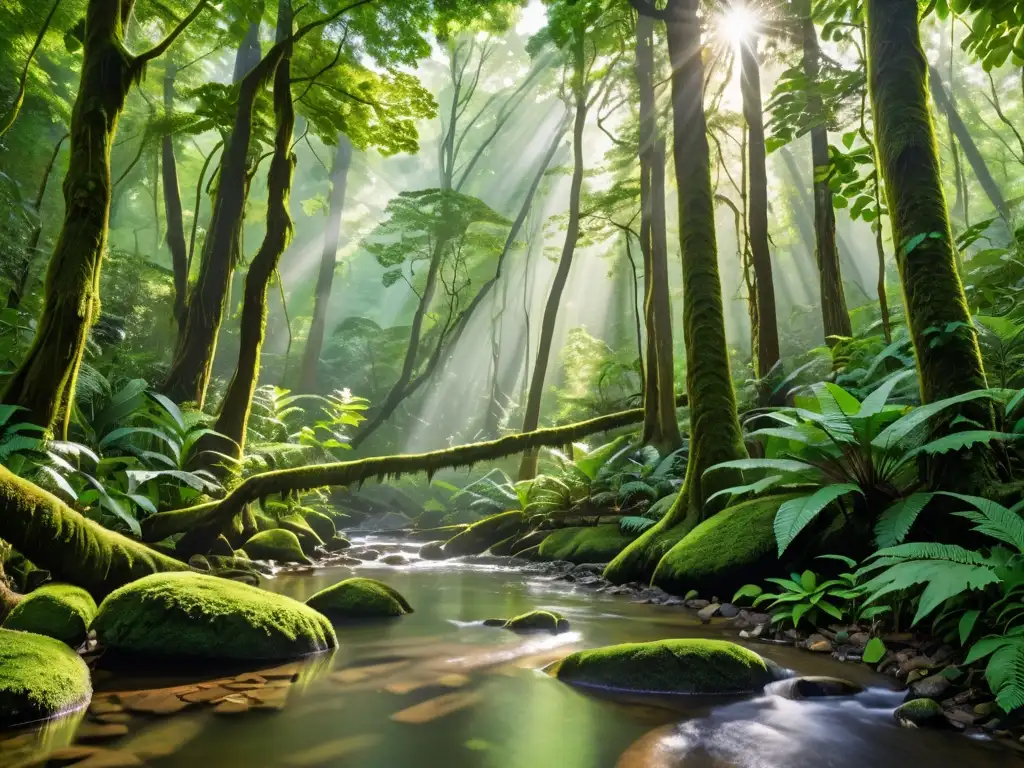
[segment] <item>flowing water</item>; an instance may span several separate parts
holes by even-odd
[[[340,650],[332,657],[306,661],[280,710],[227,716],[194,707],[168,717],[133,716],[127,735],[103,741],[105,761],[80,765],[132,765],[131,755],[116,762],[126,751],[145,757],[148,765],[187,768],[206,766],[359,766],[363,768],[612,768],[711,767],[780,768],[947,766],[1003,766],[1014,757],[995,743],[950,732],[899,729],[890,714],[904,696],[890,688],[891,681],[859,665],[841,663],[792,648],[754,643],[751,648],[796,673],[840,676],[862,684],[866,691],[854,697],[793,701],[766,694],[744,699],[621,700],[579,691],[546,676],[540,668],[571,650],[613,643],[677,637],[737,637],[727,626],[701,626],[690,612],[675,608],[638,604],[485,562],[433,563],[418,561],[400,568],[370,563],[353,569],[357,574],[383,579],[407,596],[416,613],[391,621],[339,627]],[[81,716],[0,742],[0,766],[14,765],[74,741]],[[554,609],[569,618],[573,631],[557,636],[519,636],[477,623],[489,617],[508,617],[536,608]],[[124,691],[178,684],[225,675],[225,670],[187,671],[177,667],[143,675],[122,670],[98,679],[97,691]],[[351,567],[323,567],[307,572],[282,574],[265,582],[267,588],[300,599],[353,574]],[[370,540],[399,551],[403,545]]]

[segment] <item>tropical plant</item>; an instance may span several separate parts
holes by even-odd
[[[917,458],[962,450],[980,444],[1016,440],[1018,434],[984,429],[969,429],[929,439],[933,421],[948,410],[968,401],[1003,397],[1005,390],[978,390],[912,409],[888,403],[892,391],[912,373],[908,371],[891,376],[862,402],[835,383],[814,384],[811,397],[799,396],[796,407],[760,413],[755,418],[781,424],[755,430],[748,436],[764,440],[765,457],[724,462],[707,470],[736,469],[758,477],[748,484],[726,488],[716,494],[732,498],[749,493],[757,495],[782,487],[796,487],[803,493],[779,506],[774,527],[780,556],[808,524],[834,504],[848,520],[862,510],[885,509],[883,521],[902,520],[918,501],[911,495],[921,486]],[[1006,407],[1009,413],[1020,404],[1020,395]]]
[[[749,584],[740,588],[733,597],[734,603],[744,598],[753,598],[752,605],[756,607],[771,601],[767,607],[772,616],[771,623],[789,623],[798,628],[803,620],[813,627],[820,627],[829,623],[829,619],[839,622],[852,618],[861,619],[872,619],[888,610],[888,606],[872,606],[858,610],[858,602],[864,594],[857,586],[857,574],[851,571],[838,574],[836,578],[825,579],[810,569],[799,573],[791,573],[789,578],[769,578],[765,580],[781,588],[778,592],[766,592],[757,584]],[[840,555],[821,555],[818,559],[835,560],[852,569],[857,565],[854,560]]]

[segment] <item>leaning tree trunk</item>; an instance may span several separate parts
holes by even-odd
[[[765,379],[779,360],[780,353],[774,284],[769,246],[767,168],[764,124],[760,75],[756,36],[741,43],[741,83],[743,110],[748,130],[749,208],[748,212],[753,268],[756,286],[757,328],[756,371],[759,379]]]
[[[338,144],[331,175],[332,187],[322,253],[315,291],[314,306],[311,325],[302,359],[298,389],[301,392],[314,392],[317,387],[317,369],[326,331],[327,315],[336,265],[337,253],[340,241],[341,219],[345,201],[348,174],[351,166],[352,144],[344,134],[339,134]]]
[[[580,228],[580,212],[584,171],[583,136],[588,111],[585,64],[584,40],[580,37],[572,43],[575,113],[573,136],[574,165],[570,191],[567,229],[559,262],[549,293],[541,326],[540,335],[524,416],[522,432],[531,432],[539,426],[541,405],[548,362],[552,346],[559,306],[572,264]],[[531,479],[537,476],[539,454],[537,450],[529,450],[523,454],[518,473],[518,480]]]
[[[642,226],[645,270],[645,310],[648,336],[645,396],[645,408],[654,413],[645,421],[644,439],[663,452],[673,451],[682,444],[676,413],[671,305],[668,272],[668,250],[665,202],[665,181],[666,149],[657,122],[654,82],[654,20],[640,14],[636,27],[636,77],[638,85],[640,121],[641,195]]]
[[[248,418],[259,375],[261,353],[265,335],[268,290],[281,258],[291,239],[293,227],[289,211],[290,193],[296,159],[291,149],[295,118],[291,94],[291,49],[287,42],[292,32],[292,14],[290,0],[281,0],[279,4],[277,42],[287,47],[274,75],[274,104],[276,128],[274,152],[268,174],[268,203],[266,235],[249,268],[245,281],[243,305],[240,324],[240,344],[237,365],[227,390],[214,431],[234,441],[226,451],[240,459],[244,449]]]
[[[868,71],[880,168],[885,184],[908,320],[919,366],[922,400],[927,403],[986,387],[984,369],[963,288],[956,266],[955,249],[942,185],[937,144],[928,101],[928,63],[920,41],[917,0],[867,0]],[[988,453],[977,449],[968,455],[949,453],[939,469],[953,487],[977,491],[989,472]],[[993,423],[988,407],[969,402],[963,414],[984,426]]]
[[[177,167],[172,133],[168,132],[162,139],[162,164],[164,203],[167,224],[166,241],[171,254],[174,288],[174,316],[180,335],[184,324],[188,278],[188,259],[184,228],[182,203],[179,189]],[[168,116],[173,112],[175,95],[175,81],[177,69],[173,62],[167,62],[163,85],[164,108]]]
[[[26,408],[25,419],[66,437],[75,386],[90,326],[99,312],[99,280],[101,260],[106,243],[111,196],[110,153],[116,127],[130,89],[141,77],[148,62],[160,55],[205,6],[207,0],[203,0],[163,43],[135,57],[124,46],[124,28],[130,18],[135,0],[90,0],[87,9],[80,84],[72,114],[69,167],[64,182],[65,216],[47,272],[44,290],[44,307],[31,348],[5,389],[2,402]]]
[[[837,337],[848,337],[852,335],[852,327],[843,286],[839,255],[836,239],[836,222],[832,192],[827,180],[818,180],[818,170],[830,166],[827,128],[820,88],[820,46],[812,15],[811,0],[800,0],[799,13],[803,26],[803,69],[809,85],[807,110],[812,123],[811,136],[814,171],[814,206],[816,253],[820,283],[820,296],[825,342],[832,347]]]
[[[951,133],[953,151],[956,155],[956,144],[959,143],[975,175],[998,215],[1009,225],[1011,220],[1010,210],[1002,191],[992,175],[984,158],[969,130],[963,121],[950,95],[945,91],[940,73],[933,67],[929,67],[929,79],[932,96],[936,104],[947,118]]]
[[[651,579],[662,556],[692,528],[715,510],[705,505],[709,495],[738,479],[730,472],[716,473],[714,486],[704,478],[704,471],[714,464],[746,456],[735,403],[726,338],[721,283],[719,277],[710,156],[702,97],[704,78],[700,23],[697,12],[700,0],[671,0],[665,12],[672,78],[671,91],[673,106],[673,148],[678,191],[679,225],[683,266],[684,339],[687,352],[687,387],[689,398],[691,431],[688,467],[684,484],[673,505],[659,523],[629,545],[606,569],[606,577],[617,582]]]

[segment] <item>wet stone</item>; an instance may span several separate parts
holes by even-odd
[[[120,723],[99,724],[95,723],[85,723],[76,731],[75,740],[90,742],[107,740],[120,737],[128,734],[129,730],[127,725]]]

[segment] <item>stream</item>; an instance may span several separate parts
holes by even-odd
[[[945,766],[1004,766],[1012,757],[996,743],[945,731],[899,729],[891,714],[905,694],[892,690],[893,681],[859,664],[846,664],[790,647],[753,643],[748,646],[796,674],[838,676],[862,684],[866,691],[853,697],[794,701],[767,694],[751,698],[628,700],[583,693],[546,676],[540,668],[572,650],[614,643],[681,637],[716,637],[739,640],[727,624],[701,625],[690,610],[634,603],[473,557],[462,562],[415,561],[399,568],[371,562],[357,567],[326,566],[264,580],[264,587],[300,600],[355,573],[385,581],[406,596],[416,613],[391,621],[337,627],[341,648],[333,655],[278,669],[284,679],[294,679],[274,711],[231,714],[233,708],[191,706],[173,714],[140,714],[111,707],[102,727],[89,721],[111,694],[174,687],[195,697],[218,679],[248,670],[122,668],[97,674],[92,716],[80,713],[37,729],[0,736],[0,767],[42,765],[198,767],[219,766],[472,768],[677,768],[783,768]],[[478,624],[484,618],[513,616],[535,608],[557,610],[572,622],[566,634],[521,636]],[[420,546],[368,537],[356,542],[412,555]],[[247,677],[229,678],[232,690],[245,691]],[[102,752],[88,753],[89,744],[102,744]],[[273,685],[274,669],[264,676]]]

